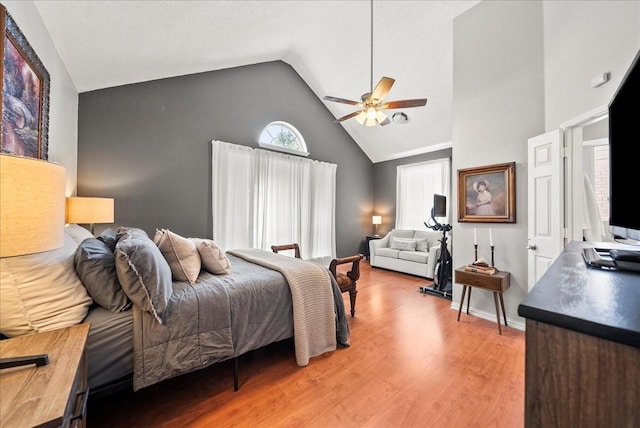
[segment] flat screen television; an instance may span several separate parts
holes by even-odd
[[[434,194],[434,197],[432,213],[432,217],[446,217],[446,195]]]
[[[636,55],[608,107],[609,133],[609,171],[610,175],[609,186],[609,225],[614,236],[630,240],[632,244],[640,245],[640,215],[637,209],[638,197],[633,189],[637,172],[640,166],[639,159],[637,155],[640,126],[639,106],[640,100],[640,50]]]

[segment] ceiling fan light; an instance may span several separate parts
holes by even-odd
[[[364,125],[367,118],[365,111],[361,111],[356,117],[355,115],[356,120],[362,125]]]
[[[368,119],[365,121],[365,125],[368,127],[376,126],[378,122],[377,121],[375,118],[373,119]]]
[[[378,110],[376,116],[377,121],[380,123],[386,120],[387,119],[387,115],[383,112],[384,111]]]
[[[369,107],[366,111],[366,115],[367,121],[371,120],[375,120],[377,116],[377,110],[373,107]]]

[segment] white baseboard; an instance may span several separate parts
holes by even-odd
[[[470,306],[469,311],[469,315],[477,316],[477,317],[491,321],[497,322],[495,312],[489,312],[482,310],[477,309]],[[525,331],[525,325],[524,321],[517,320],[507,317],[508,326],[520,330]],[[457,312],[459,308],[459,302],[451,302],[451,309]],[[463,312],[466,316],[466,311],[463,307]],[[503,321],[503,318],[500,319]]]

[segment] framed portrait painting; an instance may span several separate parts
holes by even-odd
[[[1,152],[22,156],[46,160],[48,159],[48,129],[50,78],[46,69],[4,6],[0,5],[0,19],[2,23],[2,38],[0,46],[2,57],[1,69],[2,73],[2,92]]]
[[[515,184],[515,162],[512,162],[458,170],[458,221],[463,222],[508,223],[516,223]]]

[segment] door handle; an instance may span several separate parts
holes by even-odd
[[[534,244],[528,244],[527,247],[527,249],[532,250],[536,250],[537,248],[538,247]]]

